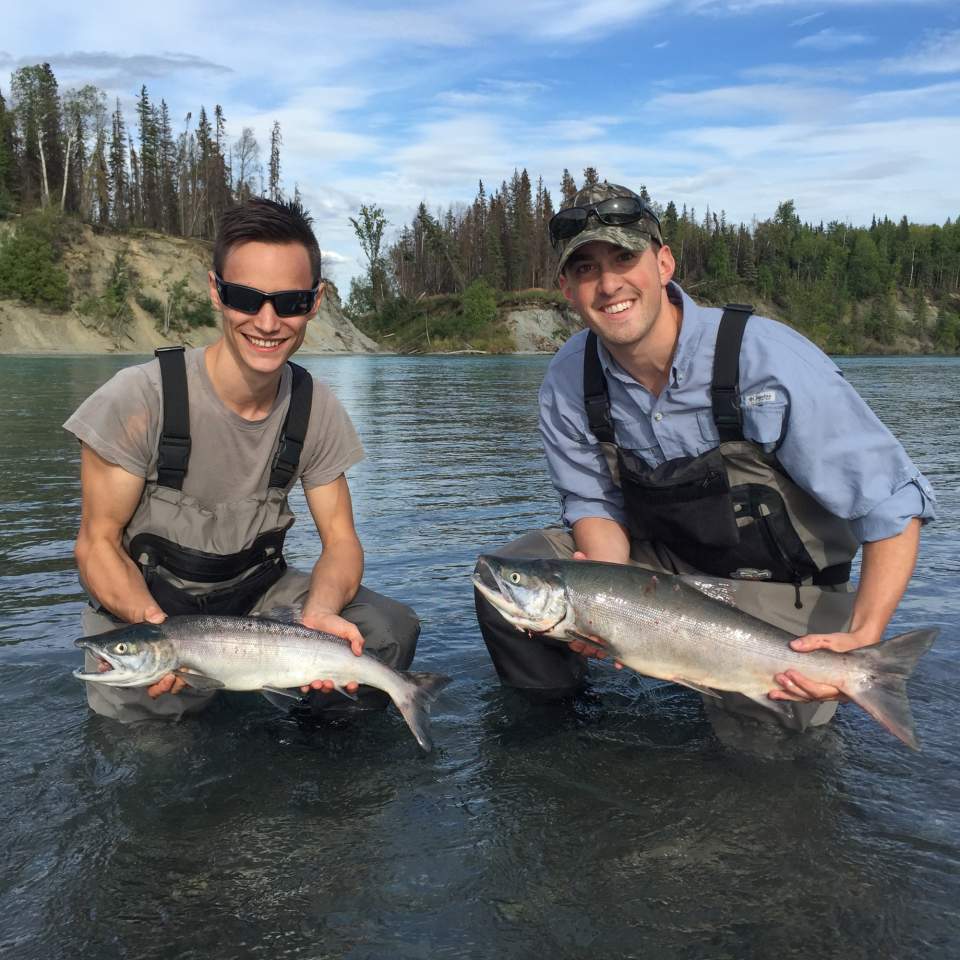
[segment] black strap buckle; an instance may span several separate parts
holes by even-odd
[[[158,460],[157,466],[159,471],[167,471],[179,473],[185,473],[189,462],[191,447],[191,438],[174,437],[163,435],[159,443]]]
[[[280,439],[277,451],[272,461],[270,487],[285,486],[292,480],[301,457],[303,448],[303,442],[283,435]]]
[[[713,417],[718,429],[722,431],[725,429],[740,432],[740,394],[739,387],[735,385],[722,387],[716,385],[712,389],[712,397]]]
[[[606,395],[585,397],[585,407],[590,428],[600,443],[615,443],[614,425],[610,409],[609,400]]]

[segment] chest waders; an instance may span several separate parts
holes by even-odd
[[[188,389],[183,347],[158,348],[163,398],[163,428],[158,447],[157,482],[147,484],[141,503],[125,533],[125,548],[141,571],[152,595],[167,615],[200,613],[246,615],[267,589],[277,582],[288,568],[282,553],[286,531],[294,520],[286,505],[286,492],[297,471],[311,411],[313,388],[310,373],[291,362],[292,378],[290,402],[271,467],[267,491],[235,504],[216,505],[216,513],[182,492],[191,454]],[[236,515],[236,531],[231,530],[231,516]]]
[[[616,444],[607,383],[598,354],[596,335],[589,332],[584,359],[584,400],[590,428],[599,441],[615,482],[622,489],[629,530],[634,539],[663,545],[688,564],[703,573],[724,578],[794,584],[797,609],[801,609],[800,585],[839,586],[849,582],[851,562],[859,546],[848,522],[829,513],[786,475],[773,453],[744,438],[739,386],[739,358],[744,329],[753,309],[738,304],[725,307],[718,331],[711,387],[712,415],[719,434],[719,446],[697,456],[675,458],[653,467]]]

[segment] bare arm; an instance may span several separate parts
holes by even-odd
[[[149,591],[139,569],[122,547],[123,532],[137,507],[144,487],[144,480],[105,460],[84,444],[81,450],[81,479],[82,511],[80,528],[75,548],[75,558],[82,581],[94,598],[104,607],[120,619],[130,623],[144,621],[161,622],[165,617]]]
[[[810,634],[792,641],[791,646],[798,651],[807,652],[821,648],[843,652],[878,643],[905,592],[913,572],[918,554],[921,522],[914,517],[899,534],[882,540],[865,543],[863,549],[861,575],[853,612],[850,631],[825,634]],[[838,699],[841,691],[829,685],[814,683],[797,671],[792,670],[775,676],[782,689],[771,691],[771,699],[804,701],[809,700]]]
[[[81,523],[74,552],[81,580],[94,598],[106,609],[125,622],[134,623],[144,621],[161,624],[167,617],[150,593],[139,569],[122,547],[123,532],[137,507],[144,487],[144,480],[103,459],[85,444],[81,446],[81,483],[82,505]],[[169,673],[146,691],[154,698],[165,692],[179,693],[185,682]]]
[[[302,619],[306,626],[331,633],[350,641],[354,654],[361,655],[364,641],[357,627],[340,616],[342,609],[353,599],[361,582],[363,570],[363,551],[355,530],[350,493],[346,478],[341,474],[335,481],[306,491],[306,499],[322,542],[323,550],[313,569],[309,595],[305,604]],[[333,688],[332,680],[317,680],[309,686],[327,691]],[[347,690],[354,693],[357,684],[348,684]]]
[[[590,517],[576,521],[573,525],[573,535],[577,550],[590,560],[626,564],[630,557],[630,540],[626,528],[613,520],[597,517]]]

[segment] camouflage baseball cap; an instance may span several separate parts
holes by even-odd
[[[659,223],[651,209],[649,214],[632,223],[617,225],[604,224],[594,215],[588,217],[586,227],[566,241],[560,240],[554,243],[554,248],[560,254],[555,276],[560,275],[570,255],[578,248],[592,241],[604,241],[638,253],[644,251],[653,239],[662,246],[663,242]],[[560,210],[590,207],[602,201],[620,197],[634,198],[643,202],[639,195],[623,186],[603,181],[580,189],[573,197],[562,204]]]

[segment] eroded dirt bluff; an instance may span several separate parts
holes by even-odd
[[[0,353],[59,353],[63,354],[120,352],[150,354],[156,347],[177,343],[198,346],[212,342],[218,336],[219,327],[197,327],[184,334],[162,335],[155,318],[130,296],[130,319],[119,334],[112,333],[102,318],[82,315],[78,307],[85,298],[102,296],[108,284],[111,268],[118,253],[124,252],[135,275],[139,293],[163,304],[168,300],[170,284],[186,278],[188,291],[206,297],[211,248],[209,243],[142,231],[134,234],[100,233],[85,225],[78,229],[63,258],[69,278],[73,306],[63,314],[25,305],[17,301],[0,299]],[[357,329],[343,314],[336,286],[329,282],[317,317],[309,324],[302,353],[381,353],[381,348]]]

